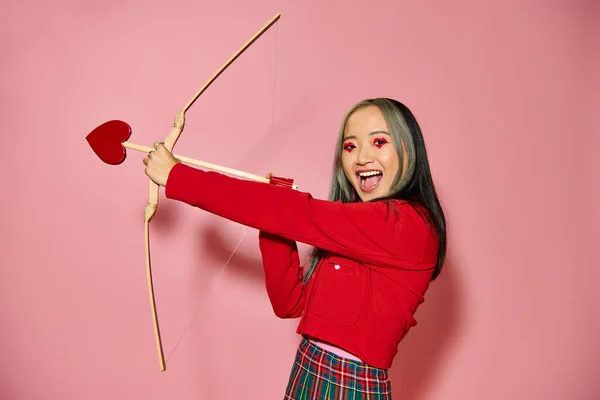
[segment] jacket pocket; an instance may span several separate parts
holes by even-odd
[[[342,257],[331,256],[324,261],[316,272],[315,281],[307,305],[308,311],[345,325],[352,325],[357,321],[362,309],[367,282],[367,270],[358,262]]]

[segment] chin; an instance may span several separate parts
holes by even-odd
[[[372,192],[364,192],[359,189],[355,188],[355,190],[360,200],[364,202],[369,201],[381,196],[381,195],[376,192],[378,192],[377,190]]]
[[[380,196],[375,195],[371,193],[367,195],[363,195],[361,198],[363,202],[367,202],[375,199]]]

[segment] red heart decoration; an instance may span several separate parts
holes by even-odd
[[[128,140],[132,132],[131,128],[126,122],[118,120],[111,120],[99,126],[87,135],[86,139],[94,152],[103,162],[113,165],[117,165],[122,163],[126,157],[126,148],[121,144]]]

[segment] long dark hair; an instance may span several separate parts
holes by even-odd
[[[403,104],[396,100],[388,98],[375,98],[364,100],[354,105],[346,114],[339,130],[335,153],[333,169],[333,177],[329,195],[329,201],[340,201],[344,203],[361,201],[353,186],[347,178],[344,172],[341,161],[345,128],[348,118],[356,111],[365,107],[372,106],[378,107],[385,119],[391,134],[400,162],[400,167],[388,195],[370,201],[404,200],[414,205],[424,208],[427,212],[426,218],[435,228],[439,243],[438,258],[432,277],[433,281],[440,273],[445,260],[447,243],[445,216],[436,192],[431,173],[425,144],[419,124],[410,110]],[[304,282],[308,281],[326,252],[319,248],[313,248],[310,259],[306,266],[303,278]]]

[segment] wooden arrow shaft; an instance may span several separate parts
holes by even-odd
[[[268,183],[270,182],[269,178],[253,174],[227,167],[222,166],[180,155],[175,155],[173,156],[184,163],[197,166],[211,170],[238,177],[260,182],[264,183]],[[150,147],[128,142],[123,142],[123,146],[130,149],[146,153],[148,153],[154,149]],[[296,189],[295,184],[293,189]]]

